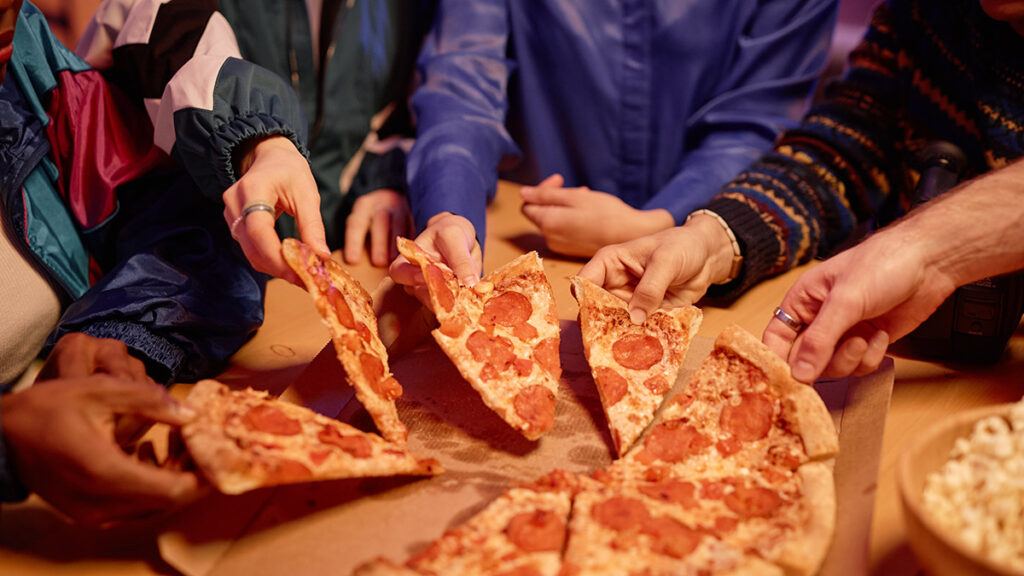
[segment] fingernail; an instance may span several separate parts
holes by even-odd
[[[189,420],[193,420],[198,416],[198,412],[190,406],[180,403],[176,403],[176,410],[179,416],[184,419]]]
[[[638,308],[634,308],[629,311],[630,318],[633,323],[639,325],[644,323],[646,319],[646,313],[642,310]]]
[[[477,285],[478,279],[474,276],[467,276],[462,279],[463,285],[467,287],[472,288],[476,283]]]
[[[809,383],[813,381],[815,373],[814,365],[806,361],[799,361],[792,367],[792,376],[796,379],[800,381]]]

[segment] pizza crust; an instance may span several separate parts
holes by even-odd
[[[823,462],[811,462],[800,467],[798,473],[801,479],[803,491],[801,504],[810,513],[810,517],[795,536],[788,538],[770,559],[784,569],[787,575],[809,576],[817,573],[826,556],[832,542],[835,529],[836,494],[832,470]]]

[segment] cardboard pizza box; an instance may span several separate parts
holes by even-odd
[[[379,555],[401,562],[471,516],[513,484],[532,479],[555,468],[588,473],[610,464],[614,449],[584,355],[577,323],[562,319],[562,379],[554,428],[537,442],[527,441],[489,410],[431,339],[392,362],[392,369],[406,391],[398,403],[400,415],[409,428],[409,447],[420,456],[438,458],[448,472],[431,479],[394,478],[334,481],[281,487],[251,493],[242,497],[213,496],[187,510],[159,536],[160,553],[167,562],[188,576],[213,576],[279,574],[350,574],[354,567]],[[839,432],[840,454],[835,463],[838,510],[835,539],[821,573],[829,576],[867,573],[870,526],[883,432],[893,381],[893,363],[890,358],[872,375],[821,382],[816,387],[829,408]],[[294,385],[304,392],[285,394],[311,405],[333,411],[339,402],[336,391],[330,402],[318,402],[315,390],[331,377],[331,364],[323,360],[307,381],[305,372]],[[680,389],[711,350],[712,340],[700,336],[694,341],[672,395]],[[342,405],[338,418],[370,431],[373,423],[355,400]]]

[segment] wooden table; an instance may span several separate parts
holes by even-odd
[[[1024,394],[1024,331],[1018,330],[1000,364],[987,367],[951,367],[896,357],[896,379],[883,442],[870,549],[872,573],[880,575],[911,575],[919,572],[905,538],[895,478],[896,463],[901,452],[922,428],[956,411],[983,405],[1017,400]],[[20,505],[5,505],[0,512],[0,575],[74,574],[119,575],[172,574],[176,572],[159,559],[153,539],[161,523],[95,531],[67,524],[35,497]],[[328,335],[305,291],[275,279],[268,288],[265,326],[236,354],[221,379],[228,383],[254,386],[280,392],[300,374],[328,341]],[[490,270],[523,252],[537,249],[544,259],[545,268],[555,290],[560,318],[574,319],[578,310],[564,278],[577,272],[584,261],[563,259],[546,251],[541,237],[519,211],[520,202],[514,185],[503,183],[490,209],[485,269]],[[798,269],[756,286],[726,308],[706,306],[700,335],[712,338],[727,324],[734,323],[755,334],[761,334],[777,302],[804,269]],[[351,268],[353,275],[371,291],[386,273],[365,264]]]

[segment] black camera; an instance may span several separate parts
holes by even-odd
[[[990,278],[960,287],[923,323],[904,339],[911,354],[923,357],[966,363],[994,363],[1000,358],[1007,342],[1019,325],[1024,307],[1024,271]],[[939,141],[930,143],[922,152],[922,166],[921,177],[916,190],[915,206],[938,196],[952,188],[957,184],[966,166],[966,159],[962,151],[953,144]]]

